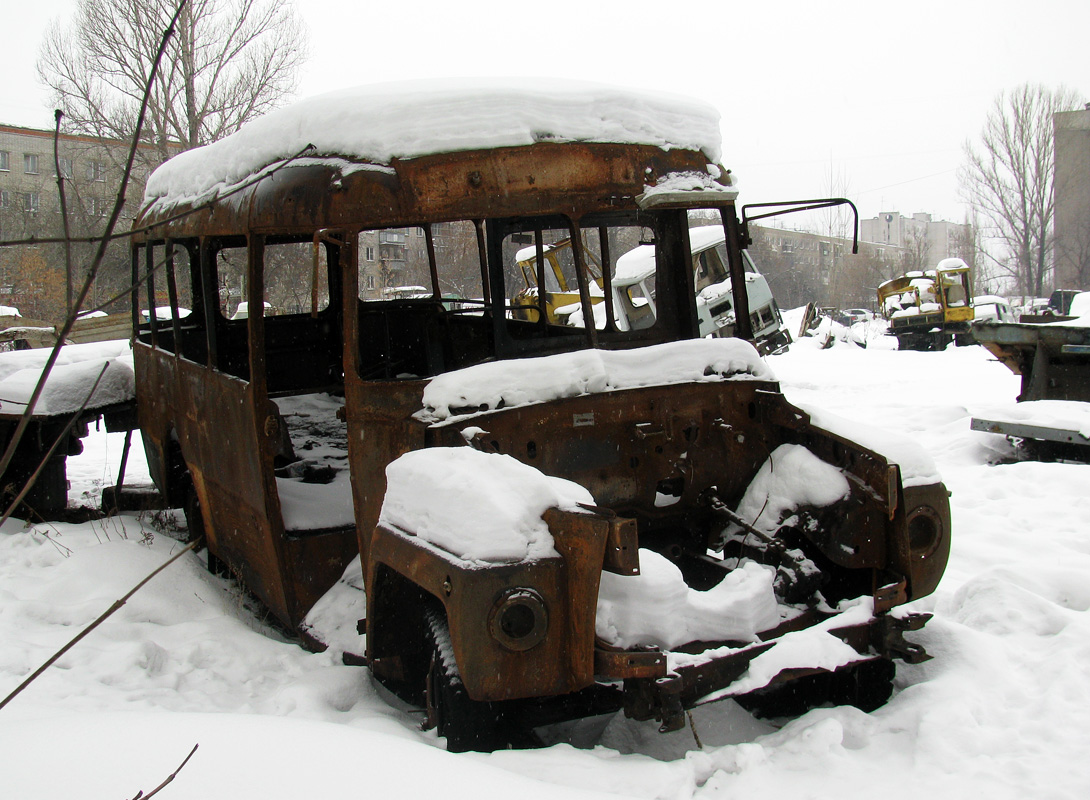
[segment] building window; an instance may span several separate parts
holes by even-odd
[[[61,177],[68,179],[72,179],[72,159],[62,157],[58,159]]]
[[[375,251],[374,247],[365,247],[365,257],[367,261],[372,262],[375,260]]]
[[[0,171],[10,171],[10,152],[6,151],[0,151]]]
[[[91,216],[107,216],[107,202],[101,198],[93,197],[90,200],[89,211]]]
[[[102,162],[94,161],[90,161],[87,165],[87,181],[104,182],[105,180],[105,166]]]
[[[24,172],[27,174],[38,174],[39,170],[38,166],[39,160],[39,156],[36,154],[24,154]]]
[[[375,275],[366,275],[366,287],[369,291],[375,289]]]
[[[0,208],[6,208],[10,207],[10,193],[5,190],[0,191]]]
[[[34,213],[38,212],[40,205],[40,194],[35,192],[33,193],[28,193],[24,195],[24,210],[30,213]]]

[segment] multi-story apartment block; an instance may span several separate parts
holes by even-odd
[[[859,254],[852,254],[852,239],[803,231],[754,225],[750,227],[754,240],[751,253],[759,268],[765,275],[779,303],[784,307],[793,307],[813,301],[825,305],[844,307],[872,307],[877,284],[901,272],[905,254],[903,248],[895,244],[859,241]]]
[[[77,238],[101,233],[111,213],[129,149],[128,143],[61,133],[54,156],[54,132],[0,124],[0,240],[59,237],[63,231],[57,182],[58,174],[63,178],[70,233]],[[7,248],[0,253],[0,303],[20,307],[26,315],[51,319],[63,314],[63,276],[63,256],[57,248]],[[138,206],[149,170],[155,166],[153,149],[141,147],[126,194],[128,201],[119,221],[119,230],[127,228]],[[56,281],[61,280],[61,301],[58,309]],[[114,272],[123,271],[123,267],[115,267]]]
[[[1090,289],[1090,103],[1082,110],[1057,113],[1053,117],[1055,153],[1054,174],[1055,226],[1055,255],[1054,288],[1059,289]]]
[[[0,237],[6,239],[52,231],[60,205],[57,187],[57,169],[65,180],[66,198],[70,212],[76,220],[96,220],[107,215],[112,206],[128,149],[127,143],[63,134],[58,139],[58,160],[54,158],[53,132],[0,124]],[[139,199],[149,166],[138,160],[127,196]]]
[[[909,218],[897,212],[882,212],[877,217],[860,221],[860,238],[864,241],[899,248],[903,253],[905,269],[932,269],[943,259],[953,257],[965,258],[964,251],[967,242],[971,242],[971,229],[969,225],[933,219],[930,213],[915,213]]]

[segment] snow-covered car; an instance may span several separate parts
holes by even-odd
[[[838,312],[836,321],[844,325],[849,326],[862,322],[868,322],[873,319],[873,314],[869,311],[865,309],[859,309],[846,309]]]
[[[974,320],[989,320],[1003,322],[1017,322],[1016,314],[1012,310],[1006,298],[994,295],[983,295],[973,298]]]
[[[194,312],[140,325],[134,347],[139,415],[150,470],[166,498],[185,509],[192,536],[204,536],[210,567],[237,577],[285,627],[367,665],[379,682],[424,712],[451,750],[488,749],[532,741],[536,726],[616,710],[679,731],[697,704],[729,697],[776,713],[783,698],[876,707],[890,695],[895,659],[922,660],[927,654],[903,637],[927,618],[897,607],[933,592],[945,568],[951,538],[948,493],[929,458],[911,443],[789,402],[755,346],[735,185],[720,161],[719,113],[697,102],[594,86],[545,89],[508,83],[337,92],[279,110],[216,143],[175,156],[151,175],[133,234],[134,264],[164,265],[149,281],[188,289]],[[627,326],[596,294],[583,249],[572,248],[577,310],[587,323],[605,305],[603,325],[516,316],[511,300],[525,284],[511,257],[532,242],[536,252],[566,236],[586,242],[608,276],[616,273],[623,241],[653,248],[654,322]],[[412,226],[425,230],[428,260],[424,295],[361,299],[361,242],[367,233]],[[733,338],[703,338],[694,271],[690,211],[719,222],[736,315]],[[294,313],[229,320],[221,313],[224,265],[243,265],[248,307],[261,307],[271,267],[314,250],[313,262],[289,263],[294,289],[311,307]],[[442,299],[454,289],[467,299],[456,306]]]

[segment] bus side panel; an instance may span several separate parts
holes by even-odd
[[[172,446],[179,446],[200,501],[209,549],[286,624],[295,625],[298,610],[283,556],[283,528],[271,470],[270,445],[256,416],[252,389],[249,383],[138,343],[134,347],[136,360],[138,411],[141,428],[158,449],[168,453]],[[172,429],[177,435],[177,445],[170,443]]]

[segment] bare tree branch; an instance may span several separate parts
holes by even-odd
[[[110,608],[85,628],[51,657],[0,702],[0,710],[4,707],[73,647],[118,610],[138,591],[152,579],[186,553],[195,549],[198,545],[203,544],[203,538],[199,537],[178,552],[148,575],[127,593],[112,604]]]
[[[1054,148],[1052,117],[1054,113],[1077,107],[1081,102],[1077,94],[1062,87],[1054,91],[1040,85],[1026,84],[1010,92],[998,95],[981,131],[979,149],[969,142],[965,144],[965,164],[960,172],[962,191],[966,198],[994,227],[1011,263],[1010,272],[1017,278],[1019,291],[1038,296],[1042,294],[1047,275],[1051,267],[1054,205],[1053,182]],[[993,256],[997,264],[1003,261]]]
[[[148,800],[172,782],[186,765],[198,749],[199,744],[195,744],[189,753],[177,768],[160,784],[154,789],[146,795],[141,790],[132,800]]]
[[[191,0],[177,21],[177,36],[170,42],[165,67],[150,94],[147,113],[149,124],[142,131],[143,142],[152,144],[156,162],[165,161],[173,147],[186,149],[209,143],[238,129],[243,123],[277,106],[295,88],[298,70],[307,57],[306,32],[290,0]],[[59,106],[64,107],[71,131],[123,141],[132,133],[158,33],[175,9],[173,0],[79,0],[72,26],[65,29],[54,26],[43,43],[38,62],[39,77],[52,89]]]

